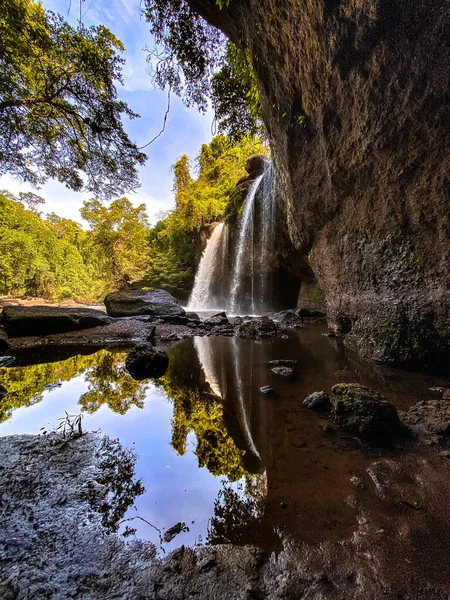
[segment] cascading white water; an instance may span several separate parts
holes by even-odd
[[[224,257],[226,253],[227,227],[223,223],[219,223],[214,229],[212,235],[208,240],[204,251],[202,255],[198,270],[195,278],[194,285],[188,304],[188,309],[193,310],[210,310],[216,308],[214,305],[214,298],[211,290],[214,277],[224,268]]]
[[[275,227],[276,213],[275,195],[273,192],[273,170],[272,163],[264,174],[261,186],[262,194],[260,228],[260,252],[258,253],[259,263],[258,267],[259,277],[259,288],[258,307],[260,311],[271,307],[270,272],[271,274],[270,264],[272,260],[274,248]]]
[[[228,227],[222,223],[216,226],[208,241],[201,259],[188,305],[189,310],[225,310],[235,315],[244,313],[261,314],[271,308],[271,288],[270,281],[272,270],[276,212],[275,199],[272,188],[272,165],[263,173],[253,181],[248,191],[244,204],[242,214],[238,222],[237,237],[233,250],[228,256]]]
[[[243,270],[247,265],[252,270],[250,274],[253,288],[253,257],[248,255],[253,252],[254,218],[254,203],[256,194],[264,175],[260,175],[252,184],[249,190],[244,206],[236,251],[236,257],[231,286],[230,301],[230,309],[236,315],[239,311],[239,294],[243,277]],[[254,298],[252,289],[251,294],[251,309],[254,313]],[[248,261],[244,260],[247,255]]]

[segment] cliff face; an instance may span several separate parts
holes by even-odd
[[[298,248],[306,255],[326,299],[330,324],[346,335],[346,342],[366,356],[389,362],[443,368],[450,355],[450,186],[444,172],[448,168],[449,76],[448,28],[450,21],[447,0],[232,0],[228,8],[219,11],[213,0],[188,0],[191,6],[238,44],[242,41],[249,46],[259,80],[264,116],[278,168],[285,176],[291,234]]]

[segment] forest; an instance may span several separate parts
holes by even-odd
[[[195,252],[201,230],[209,223],[223,219],[231,192],[239,178],[245,174],[245,164],[249,155],[267,152],[258,138],[245,137],[239,142],[232,141],[228,136],[218,135],[210,143],[203,145],[194,166],[186,155],[181,156],[173,166],[174,181],[173,188],[175,209],[161,215],[155,226],[150,227],[145,205],[134,206],[127,197],[118,198],[109,203],[94,198],[84,201],[79,213],[89,227],[84,228],[78,223],[52,213],[45,215],[39,209],[44,207],[44,199],[33,193],[20,193],[17,197],[6,191],[0,192],[0,295],[37,297],[55,301],[70,299],[86,303],[102,301],[106,294],[135,282],[144,281],[146,286],[164,287],[172,291],[185,290],[192,282],[195,272]]]

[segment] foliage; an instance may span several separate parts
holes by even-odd
[[[197,105],[202,112],[207,111],[208,99],[212,101],[220,133],[228,134],[233,140],[239,140],[246,136],[259,134],[261,130],[259,94],[258,87],[249,52],[245,47],[239,48],[227,41],[220,31],[210,25],[197,14],[185,0],[145,0],[145,15],[156,41],[156,47],[150,52],[149,59],[155,83],[162,89],[168,86],[181,97],[187,106]],[[229,0],[215,0],[221,10],[229,5]]]
[[[13,196],[0,194],[0,294],[19,295],[29,295],[58,300],[69,298],[75,298],[81,301],[93,301],[102,300],[106,293],[121,286],[129,280],[139,279],[143,275],[148,258],[147,241],[148,224],[143,204],[135,209],[126,198],[116,200],[108,207],[95,200],[85,201],[84,212],[92,227],[91,231],[85,231],[76,222],[59,217],[52,212],[45,220],[36,212],[34,206],[29,211]]]
[[[261,154],[266,152],[260,140],[248,137],[242,139],[240,143],[233,142],[226,136],[218,135],[208,144],[203,144],[197,160],[199,170],[197,179],[192,179],[188,157],[182,156],[173,167],[175,178],[174,185],[176,209],[166,214],[149,233],[150,259],[146,277],[150,285],[174,290],[187,288],[193,279],[196,262],[196,252],[200,246],[200,233],[206,225],[218,220],[222,220],[231,195],[237,181],[246,174],[245,167],[248,158],[254,154]]]
[[[129,282],[141,278],[145,271],[147,246],[146,240],[147,232],[149,226],[144,203],[135,208],[127,198],[123,197],[113,201],[110,205],[106,206],[96,199],[92,199],[83,203],[83,207],[80,211],[82,217],[90,224],[93,243],[99,251],[101,259],[106,263],[106,270],[110,275],[110,287],[115,288],[123,287]]]
[[[56,237],[50,224],[42,220],[39,215],[25,209],[21,203],[13,201],[0,194],[0,292],[20,295],[25,294],[46,297],[56,296],[61,298],[75,296],[82,298],[89,295],[89,280],[81,254],[76,248],[64,240]]]
[[[137,165],[144,163],[146,157],[130,140],[123,128],[122,117],[134,118],[138,116],[123,102],[117,99],[116,82],[122,83],[121,69],[124,62],[120,55],[125,47],[105,26],[73,29],[58,15],[44,11],[41,4],[32,0],[0,0],[0,175],[8,172],[35,185],[41,184],[49,177],[58,179],[74,190],[88,189],[99,195],[112,196],[138,186]]]
[[[155,83],[163,90],[167,84],[189,106],[196,104],[203,113],[207,110],[210,85],[211,79],[217,69],[223,65],[225,53],[225,38],[221,32],[207,23],[195,13],[185,0],[145,0],[144,14],[150,25],[150,32],[154,35],[157,46],[149,55],[149,61]]]
[[[227,49],[226,64],[212,77],[211,99],[220,132],[227,133],[232,140],[238,141],[244,136],[254,136],[263,134],[260,118],[260,105],[258,83],[251,62],[248,50],[241,50],[229,41]]]

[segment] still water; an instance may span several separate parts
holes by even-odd
[[[357,525],[354,512],[346,500],[354,489],[352,478],[363,476],[369,464],[378,457],[378,451],[361,447],[356,441],[326,431],[326,420],[302,407],[302,400],[310,393],[323,389],[327,391],[337,382],[360,382],[382,392],[402,410],[431,394],[428,388],[442,383],[433,378],[365,363],[346,351],[339,341],[324,336],[325,326],[316,324],[292,332],[287,339],[258,342],[235,338],[211,337],[187,339],[169,348],[170,366],[164,377],[156,381],[136,382],[128,374],[124,365],[126,352],[102,350],[90,355],[78,355],[62,360],[27,354],[17,355],[16,366],[0,369],[0,383],[10,391],[0,403],[0,435],[36,434],[55,429],[66,412],[71,415],[83,414],[83,430],[100,430],[137,454],[136,473],[145,488],[125,517],[141,517],[126,524],[135,528],[137,537],[153,541],[162,553],[184,544],[222,543],[255,544],[269,551],[277,550],[286,539],[301,541],[339,540],[351,535]],[[296,359],[295,378],[289,381],[272,373],[268,362],[274,359]],[[161,537],[165,531],[179,522],[185,523],[187,529],[167,543]],[[273,385],[275,397],[261,395],[259,388],[264,385]],[[58,382],[62,385],[50,389],[46,386]]]

